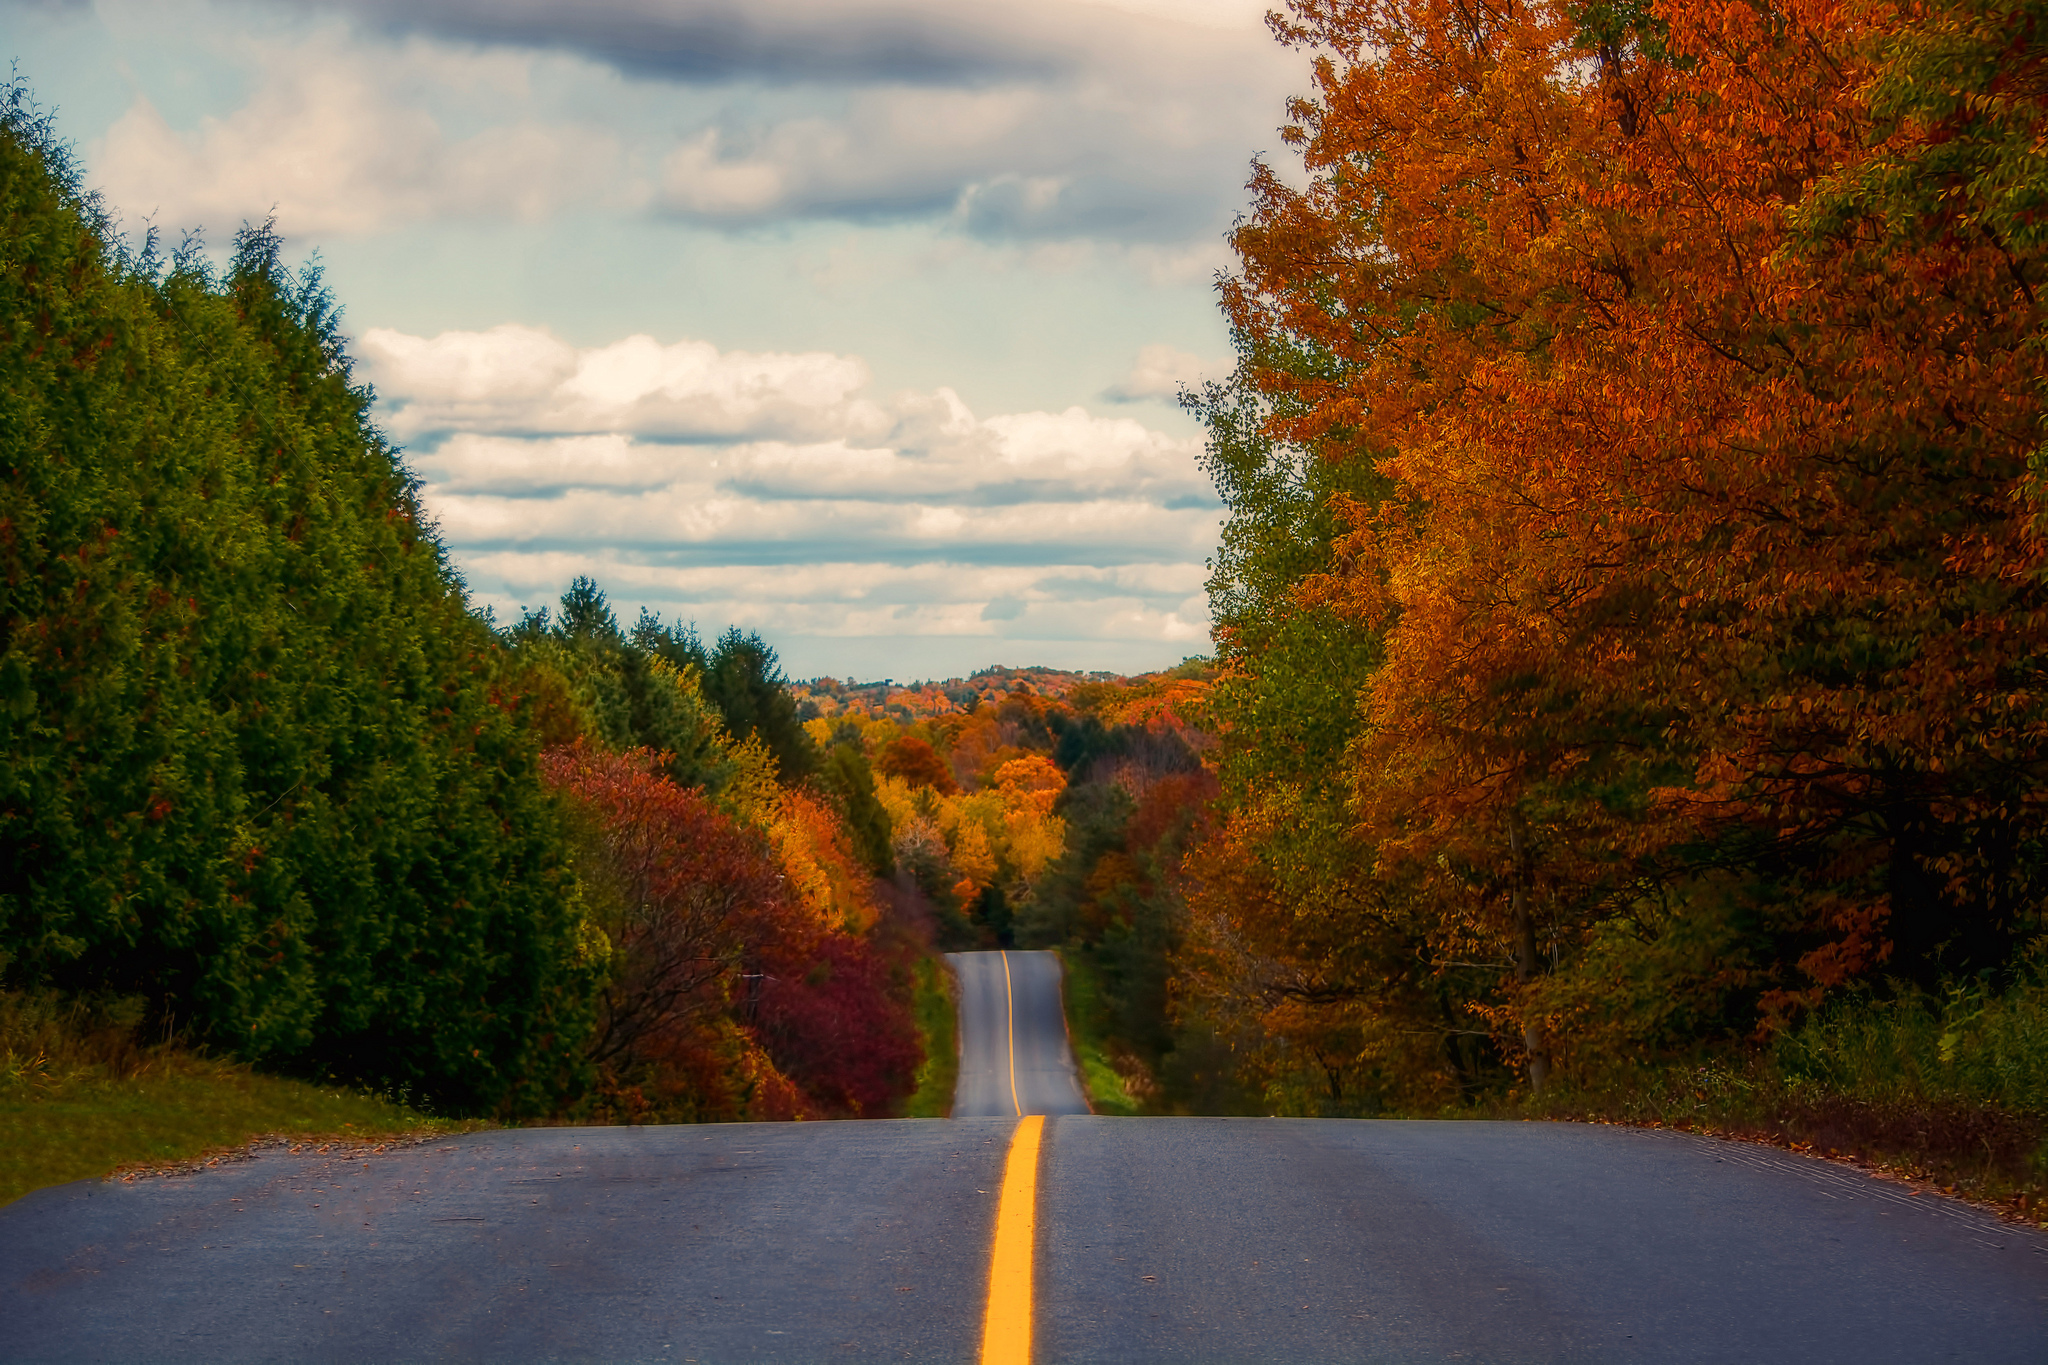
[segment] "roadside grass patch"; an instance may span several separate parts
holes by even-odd
[[[0,1206],[43,1186],[107,1176],[132,1167],[191,1162],[271,1136],[365,1141],[475,1129],[483,1124],[436,1119],[400,1103],[346,1089],[257,1073],[243,1064],[205,1056],[173,1040],[151,1042],[138,1037],[139,1001],[65,1000],[45,993],[0,992]]]
[[[1135,1116],[1145,1111],[1124,1077],[1111,1062],[1096,969],[1084,950],[1054,949],[1063,967],[1062,994],[1069,1040],[1076,1055],[1086,1096],[1095,1114]]]
[[[917,1074],[917,1088],[905,1103],[904,1116],[914,1118],[949,1118],[954,1101],[959,1067],[956,998],[953,976],[940,959],[928,955],[917,962],[914,1011],[925,1054]]]
[[[1778,1037],[1768,1050],[1746,1057],[1704,1057],[1581,1082],[1516,1107],[1522,1116],[1628,1123],[1720,1134],[1847,1161],[1999,1208],[2010,1216],[2048,1226],[2048,976],[2038,963],[2002,991],[1980,978],[1930,993],[1895,985],[1885,999],[1866,993],[1844,997]]]

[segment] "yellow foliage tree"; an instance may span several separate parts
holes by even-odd
[[[1030,884],[1064,849],[1065,822],[1051,812],[1067,783],[1064,775],[1050,759],[1036,754],[1004,763],[995,773],[995,788],[1003,804],[1009,859],[1021,879]]]
[[[737,770],[720,794],[720,803],[733,815],[765,833],[775,848],[796,901],[810,911],[822,926],[849,932],[862,932],[872,925],[878,912],[868,881],[853,852],[844,825],[812,796],[785,786],[778,780],[776,758],[757,734],[729,749]]]

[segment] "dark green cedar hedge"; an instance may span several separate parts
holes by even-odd
[[[245,229],[224,276],[187,252],[167,263],[128,257],[18,85],[0,113],[0,963],[9,982],[144,995],[175,1026],[244,1057],[410,1089],[454,1109],[520,1110],[543,1106],[575,1080],[594,982],[577,954],[582,918],[554,806],[537,778],[537,742],[520,717],[500,643],[467,604],[396,456],[371,425],[316,274],[284,269],[273,232]]]

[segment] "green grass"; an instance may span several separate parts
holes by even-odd
[[[1111,1062],[1101,1022],[1100,989],[1093,964],[1084,953],[1061,948],[1057,952],[1064,969],[1063,996],[1069,1038],[1075,1052],[1087,1098],[1096,1114],[1135,1116],[1143,1110]]]
[[[1769,1049],[1639,1069],[1575,1087],[1568,1084],[1524,1107],[1529,1116],[1580,1118],[1717,1132],[1860,1162],[2002,1207],[2010,1214],[2040,1223],[2048,1209],[2048,974],[2038,961],[2001,991],[1977,981],[1951,984],[1938,994],[1897,987],[1887,999],[1863,993],[1842,998],[1778,1037]]]
[[[148,1045],[137,1040],[132,1008],[124,1002],[60,1002],[55,997],[0,993],[0,1206],[44,1186],[111,1175],[128,1168],[195,1161],[269,1136],[370,1141],[474,1128],[477,1124],[434,1119],[408,1107],[344,1089],[256,1073],[246,1066],[197,1054],[173,1042]]]
[[[951,974],[937,958],[925,957],[917,965],[915,1013],[926,1056],[918,1072],[916,1090],[906,1103],[905,1116],[916,1118],[944,1118],[950,1116],[958,1076],[957,1015]]]
[[[1938,994],[1902,990],[1890,999],[1847,997],[1779,1039],[1773,1059],[1788,1079],[1880,1101],[1923,1099],[1947,1104],[1992,1106],[2004,1111],[2048,1117],[2048,965],[2036,961],[2024,975],[2000,992],[1981,980],[1953,982]]]

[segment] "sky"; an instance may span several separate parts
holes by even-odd
[[[377,391],[376,421],[402,450],[474,603],[508,621],[590,575],[629,624],[643,608],[714,634],[732,623],[765,636],[792,677],[941,678],[996,664],[1142,672],[1209,651],[1205,579],[1223,510],[1200,466],[1201,428],[1174,401],[1180,386],[1228,374],[1231,351],[1214,290],[1254,156],[1279,157],[1286,98],[1306,86],[1307,58],[1270,38],[1257,0],[327,0],[0,0],[7,54],[125,230],[226,246],[240,224],[274,215],[291,260],[317,259],[338,301],[357,375]]]

